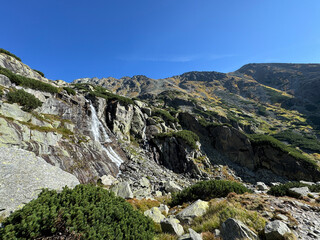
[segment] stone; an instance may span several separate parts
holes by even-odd
[[[180,224],[180,221],[178,219],[171,217],[170,218],[166,218],[160,222],[161,226],[162,232],[172,234],[176,234],[174,235],[180,236],[184,234],[184,232],[183,228]]]
[[[150,186],[150,182],[147,178],[143,177],[142,177],[139,182],[142,187],[149,188]]]
[[[0,85],[7,87],[11,87],[12,84],[10,80],[7,76],[0,74]]]
[[[168,214],[169,210],[168,206],[164,204],[159,204],[161,205],[157,208],[162,212],[166,212],[164,213]]]
[[[269,187],[263,182],[257,182],[256,187],[257,185],[257,189],[261,191],[265,191],[269,190]]]
[[[155,196],[157,197],[161,197],[162,196],[162,192],[160,191],[155,191]]]
[[[79,183],[78,179],[73,175],[59,168],[48,163],[42,158],[38,157],[32,152],[11,147],[0,147],[0,209],[5,209],[1,214],[7,215],[12,211],[21,208],[25,204],[36,198],[41,191],[42,188],[47,188],[55,190],[61,190],[65,186],[72,188]]]
[[[290,190],[301,195],[302,196],[306,196],[311,193],[308,187],[301,187],[297,188],[290,188]]]
[[[146,216],[150,217],[154,222],[159,223],[164,219],[165,219],[165,217],[157,207],[154,207],[150,209],[145,211],[144,214]]]
[[[286,221],[288,220],[288,217],[286,215],[282,214],[278,214],[276,215],[279,220]]]
[[[164,187],[167,192],[169,192],[173,193],[178,192],[182,190],[183,189],[179,186],[173,181],[169,181],[167,182],[166,182]]]
[[[178,238],[178,240],[202,240],[202,238],[201,234],[198,233],[193,230],[194,229],[189,228],[189,233],[187,234],[185,234]]]
[[[111,191],[113,191],[116,195],[117,196],[127,199],[133,198],[133,194],[129,184],[128,182],[121,182],[111,187]]]
[[[101,181],[102,184],[106,186],[110,186],[114,184],[117,180],[116,178],[109,174],[110,175],[102,175],[104,176],[100,177]]]
[[[221,224],[221,235],[223,240],[258,240],[258,236],[245,225],[245,224],[238,220],[231,218],[230,218]]]
[[[305,184],[311,186],[316,184],[316,183],[308,181],[304,181],[302,180],[298,182],[301,182],[299,183]]]
[[[264,232],[266,240],[283,240],[286,233],[291,233],[291,231],[286,224],[279,220],[274,220],[276,221],[268,222],[266,225],[264,229]]]
[[[193,218],[197,217],[202,216],[205,214],[209,207],[209,206],[208,202],[204,201],[203,201],[199,199],[200,200],[198,200],[184,209],[175,216],[180,220],[185,222],[189,222],[193,220]]]

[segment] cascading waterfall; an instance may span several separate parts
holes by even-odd
[[[95,141],[100,142],[103,149],[107,154],[111,161],[115,163],[117,165],[118,169],[123,162],[123,161],[120,157],[113,149],[111,146],[106,147],[102,144],[105,143],[110,143],[112,142],[100,120],[98,119],[95,108],[93,106],[90,101],[91,117],[91,130],[93,134],[94,138]]]

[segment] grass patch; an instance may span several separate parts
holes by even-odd
[[[243,185],[237,182],[222,180],[209,180],[207,181],[202,181],[184,189],[180,192],[172,196],[172,200],[170,204],[171,206],[175,206],[183,203],[188,202],[194,201],[200,199],[205,200],[209,200],[213,198],[226,197],[230,192],[234,192],[240,194],[247,192],[252,192]]]
[[[204,232],[208,231],[212,232],[216,229],[219,229],[221,224],[229,218],[234,218],[241,221],[246,225],[257,233],[261,231],[265,226],[266,220],[262,217],[255,211],[249,211],[242,207],[240,203],[234,202],[229,202],[228,200],[224,200],[219,202],[211,202],[208,210],[205,215],[201,217],[195,218],[191,228],[198,232]]]
[[[5,54],[13,57],[17,60],[21,62],[21,59],[14,54],[2,48],[0,48],[0,53],[4,53]]]
[[[22,110],[30,112],[31,111],[42,105],[42,102],[32,94],[28,93],[21,89],[22,90],[18,90],[7,93],[7,98],[10,103],[17,103],[22,106]]]
[[[161,133],[156,135],[155,137],[158,138],[174,137],[178,138],[182,140],[193,149],[197,149],[197,144],[196,144],[199,140],[199,136],[195,133],[191,131],[187,130],[182,130],[177,132]]]
[[[12,83],[14,83],[17,85],[33,89],[51,93],[57,93],[59,92],[59,88],[52,86],[51,84],[45,83],[39,80],[29,78],[16,74],[13,73],[9,70],[5,68],[1,67],[0,68],[0,74],[2,74],[8,77]]]
[[[136,210],[138,210],[143,213],[147,210],[151,209],[153,207],[158,207],[160,206],[160,202],[156,200],[147,199],[143,199],[139,200],[134,198],[135,199],[130,199],[126,201]]]

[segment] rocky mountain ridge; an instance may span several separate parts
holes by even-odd
[[[245,182],[249,188],[253,188],[257,182],[262,181],[267,183],[305,180],[315,182],[320,181],[320,172],[319,168],[320,152],[317,147],[319,133],[316,124],[308,119],[308,111],[310,116],[317,116],[317,111],[310,111],[304,105],[314,104],[315,98],[311,97],[304,102],[300,100],[304,95],[281,87],[281,84],[269,84],[258,70],[265,65],[247,65],[235,72],[226,74],[215,72],[191,72],[165,79],[156,80],[141,76],[127,77],[119,79],[110,78],[102,79],[80,79],[71,84],[61,81],[52,81],[45,78],[18,60],[0,52],[0,147],[11,149],[19,148],[33,153],[47,162],[76,177],[80,183],[101,183],[108,186],[120,181],[113,191],[137,198],[158,196],[177,191],[199,180],[226,179]],[[41,105],[30,111],[23,110],[23,103],[20,98],[14,99],[10,98],[10,94],[22,90],[41,101]],[[15,176],[11,176],[5,168],[0,169],[0,180],[15,182]],[[45,90],[39,88],[44,82],[54,88],[52,92]],[[5,200],[2,200],[0,209],[6,209]],[[295,74],[298,67],[294,66],[291,74]],[[0,158],[1,164],[5,165],[7,160]],[[301,141],[294,145],[299,135]],[[272,77],[280,77],[276,71]],[[16,201],[15,206],[19,206],[22,202]],[[292,75],[284,76],[290,80]]]

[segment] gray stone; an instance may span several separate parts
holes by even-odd
[[[157,207],[154,207],[144,212],[144,215],[150,217],[154,222],[159,223],[164,219],[165,219],[165,217]]]
[[[172,217],[170,218],[166,218],[160,222],[161,226],[162,232],[167,233],[174,234],[180,236],[184,234],[184,232],[183,227],[179,224],[180,222],[179,220]]]
[[[209,206],[208,202],[200,200],[197,200],[197,201],[187,207],[177,214],[176,217],[180,220],[185,222],[189,222],[193,220],[193,218],[197,217],[202,216],[205,214],[209,207]]]
[[[264,231],[266,239],[267,240],[281,240],[285,238],[283,236],[287,233],[291,233],[291,232],[287,225],[279,220],[274,220],[276,221],[268,222],[266,225]]]
[[[277,214],[277,217],[279,220],[286,221],[288,220],[288,217],[283,214]]]
[[[160,206],[158,207],[161,212],[166,212],[164,213],[168,214],[169,210],[168,206],[164,204],[160,204]]]
[[[127,199],[133,198],[133,194],[129,184],[128,182],[121,182],[111,187],[111,191],[113,191],[116,195],[117,196]]]
[[[169,181],[165,183],[165,187],[164,185],[166,191],[169,192],[173,193],[178,192],[182,190],[183,189],[179,186],[173,181]]]
[[[202,240],[202,238],[201,234],[198,233],[193,230],[194,229],[189,228],[190,238],[193,240]]]
[[[160,191],[155,191],[155,196],[157,197],[161,197],[162,196],[162,192]]]
[[[115,178],[111,175],[102,175],[104,176],[100,177],[101,181],[102,184],[106,186],[110,186],[114,184],[117,180],[116,178]]]
[[[258,240],[258,236],[252,231],[244,224],[242,222],[232,218],[228,218],[221,226],[221,235],[223,240]]]
[[[139,184],[143,187],[149,188],[150,186],[150,182],[147,178],[143,177],[142,177],[139,182],[141,183]]]
[[[263,182],[257,182],[256,187],[257,185],[258,190],[262,191],[266,191],[270,188]]]
[[[24,150],[8,147],[0,147],[0,209],[5,209],[4,214],[7,215],[11,212],[22,207],[27,203],[38,196],[42,188],[46,188],[60,190],[65,186],[71,187],[72,188],[80,183],[77,178],[71,174],[64,171],[57,167],[53,166],[40,157],[36,157],[35,153]]]
[[[0,85],[7,87],[11,87],[12,84],[10,80],[7,76],[0,74]]]
[[[301,195],[302,196],[306,196],[311,193],[309,189],[307,188],[309,187],[301,187],[297,188],[290,188],[290,190]]]
[[[311,186],[316,184],[316,183],[308,181],[305,181],[301,180],[300,183],[305,184]]]

